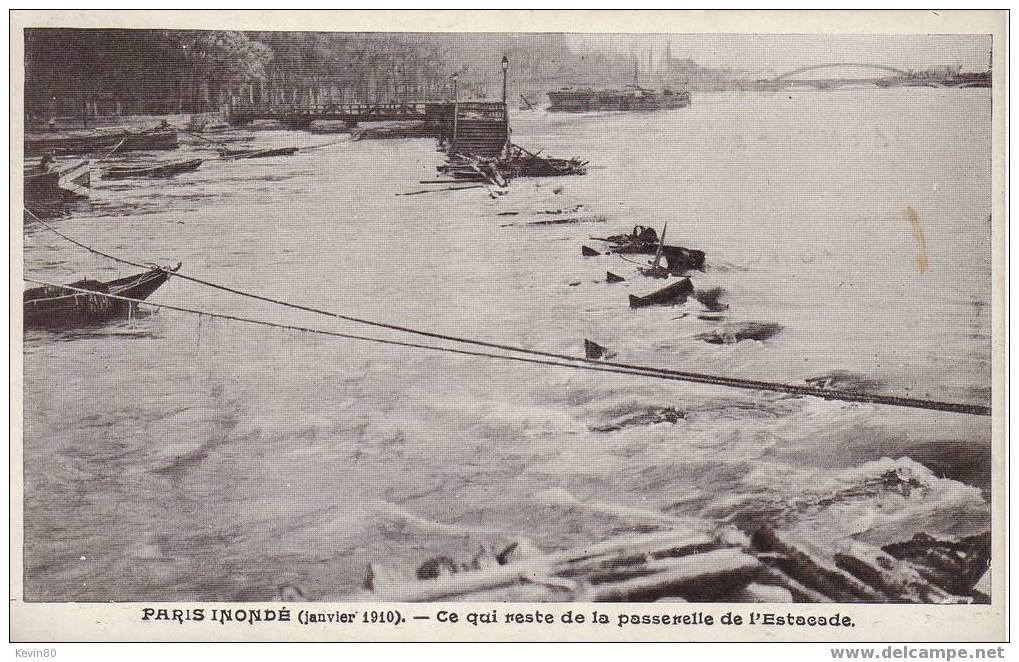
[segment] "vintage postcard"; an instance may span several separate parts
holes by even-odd
[[[317,640],[938,641],[998,642],[1006,638],[1004,295],[1006,12],[24,12],[11,14],[12,636],[13,642]]]

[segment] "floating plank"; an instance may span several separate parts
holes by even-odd
[[[394,194],[397,196],[405,196],[425,194],[444,191],[456,191],[481,188],[485,188],[485,185],[473,185],[471,186],[450,187],[438,189],[430,189]]]
[[[609,283],[613,283],[624,282],[626,279],[611,272],[606,272],[606,281]]]
[[[794,600],[792,593],[786,588],[779,586],[752,582],[735,593],[733,597],[735,601],[739,602],[756,603],[792,603]]]
[[[666,543],[639,542],[611,552],[580,560],[564,563],[556,572],[557,576],[574,577],[594,572],[609,572],[619,569],[645,565],[651,560],[679,557],[713,550],[718,547],[714,539],[706,534],[684,534],[680,540],[668,539]]]
[[[609,561],[614,558],[632,556],[664,558],[695,546],[712,542],[711,537],[702,532],[687,530],[670,530],[656,533],[631,536],[622,536],[586,546],[542,556],[523,558],[519,561],[483,570],[458,572],[427,581],[408,581],[398,585],[376,586],[375,592],[358,595],[354,599],[383,600],[405,602],[427,602],[454,599],[464,595],[504,588],[522,582],[554,582],[556,575],[569,576],[571,567],[582,567],[582,563],[596,564]]]
[[[760,566],[760,561],[736,548],[727,548],[647,565],[662,569],[654,574],[616,582],[592,586],[591,601],[603,602],[644,601],[678,593],[685,598],[684,592],[694,591],[700,597],[705,589],[722,590],[748,580]]]
[[[601,253],[587,246],[582,246],[582,255],[586,257],[600,256]]]
[[[753,544],[758,550],[778,552],[782,557],[775,559],[775,565],[795,579],[838,602],[887,602],[888,598],[827,560],[821,552],[808,543],[796,539],[787,533],[777,531],[770,527],[763,527],[756,532],[752,538]]]
[[[829,597],[804,585],[776,568],[766,566],[761,569],[760,578],[761,581],[769,581],[788,590],[792,595],[796,602],[807,603],[830,603],[834,601]]]

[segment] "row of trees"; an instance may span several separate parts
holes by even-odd
[[[335,101],[386,101],[448,98],[452,91],[450,75],[456,73],[461,98],[498,96],[502,74],[500,62],[504,54],[512,61],[510,80],[511,99],[519,93],[539,94],[566,83],[622,84],[632,79],[633,58],[624,53],[572,52],[563,36],[555,34],[249,32],[181,30],[53,29],[28,29],[25,33],[26,111],[36,119],[141,113],[202,112],[217,110],[232,97],[246,97],[265,102],[292,102],[310,93]]]
[[[264,77],[273,58],[271,48],[238,32],[129,30],[30,29],[25,31],[25,91],[26,111],[32,115],[89,115],[125,112],[165,112],[192,110],[199,96],[216,96],[222,87]]]

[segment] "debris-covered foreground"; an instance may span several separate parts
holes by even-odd
[[[380,600],[403,601],[469,600],[474,601],[578,601],[811,602],[847,602],[965,604],[989,602],[989,582],[990,532],[957,540],[938,540],[919,533],[912,540],[879,548],[866,543],[848,540],[831,555],[792,535],[765,525],[750,537],[732,525],[722,525],[713,531],[669,530],[619,536],[594,544],[546,554],[517,541],[495,554],[483,550],[469,562],[461,565],[446,557],[431,558],[417,569],[416,581],[384,576],[369,565],[363,589]]]
[[[928,519],[938,536],[925,533],[919,519],[906,526],[902,509],[918,515],[927,509],[944,507],[946,482],[905,458],[880,462],[884,471],[839,490],[787,503],[747,502],[722,516],[677,519],[654,511],[634,511],[600,538],[565,549],[541,550],[526,536],[475,542],[468,559],[435,554],[415,567],[372,563],[367,568],[361,592],[348,598],[396,601],[590,601],[794,602],[970,604],[990,602],[991,532],[963,528],[955,535]],[[830,536],[831,528],[820,531],[811,525],[836,513],[845,520],[841,535]],[[585,508],[581,503],[569,499],[569,508]]]

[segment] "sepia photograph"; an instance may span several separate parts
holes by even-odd
[[[12,235],[18,235],[23,298],[13,309],[12,353],[20,356],[20,552],[20,602],[31,603],[135,603],[133,622],[158,622],[172,603],[235,603],[188,611],[183,621],[271,622],[284,604],[311,624],[343,619],[328,603],[354,605],[357,621],[399,623],[415,612],[367,611],[371,603],[657,603],[673,612],[632,611],[624,625],[699,624],[687,603],[991,605],[997,530],[992,513],[1004,479],[992,426],[995,315],[995,206],[992,96],[1000,67],[992,34],[933,32],[684,32],[680,21],[661,31],[613,32],[609,12],[600,31],[286,29],[269,15],[259,29],[32,24],[20,29],[19,140],[12,139]]]

